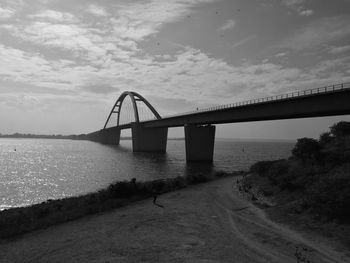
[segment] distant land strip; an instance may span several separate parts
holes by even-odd
[[[59,134],[55,135],[35,134],[24,134],[20,133],[6,134],[1,134],[0,132],[0,138],[25,138],[44,139],[62,139],[81,140],[87,140],[87,134],[71,135],[63,135]],[[121,140],[130,140],[133,138],[130,136],[120,137]],[[175,137],[173,138],[168,138],[168,140],[184,140],[184,138]]]

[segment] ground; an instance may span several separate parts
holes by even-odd
[[[350,252],[341,246],[313,238],[308,238],[268,219],[263,211],[240,197],[235,188],[236,178],[230,177],[199,185],[159,196],[157,200],[164,208],[154,205],[151,199],[138,202],[126,207],[101,214],[91,216],[38,231],[26,234],[13,240],[1,241],[0,246],[0,262],[254,262],[298,262],[295,253],[298,246],[299,258],[306,258],[312,262],[350,262]]]

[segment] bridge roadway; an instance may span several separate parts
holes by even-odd
[[[245,102],[241,105],[234,106],[224,105],[215,107],[202,111],[196,111],[175,116],[171,116],[160,119],[139,122],[146,128],[177,127],[188,125],[198,125],[217,124],[271,120],[301,118],[329,116],[350,114],[350,83],[342,89],[338,89],[325,91],[321,90],[317,93],[308,93],[300,92],[296,92],[283,95],[274,97],[263,98],[260,102],[252,100]],[[131,128],[131,124],[126,124],[116,127],[107,128],[107,130],[116,128],[121,129],[126,129]],[[311,90],[315,92],[318,90]]]
[[[167,128],[185,126],[186,154],[187,161],[212,161],[215,135],[215,124],[259,121],[300,118],[329,116],[350,114],[350,83],[344,83],[331,86],[290,93],[282,95],[224,105],[158,119],[126,124],[121,125],[104,129],[99,132],[106,134],[109,139],[111,134],[119,133],[117,140],[119,145],[120,130],[131,128],[133,135],[133,147],[134,151],[153,151],[152,146],[141,147],[137,147],[141,141],[147,141],[148,145],[152,140],[157,140],[158,144],[154,149],[154,151],[165,151],[166,147]],[[153,133],[155,138],[151,138]],[[146,138],[142,138],[144,134]]]

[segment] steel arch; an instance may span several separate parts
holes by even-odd
[[[104,126],[104,130],[106,127],[111,117],[114,113],[118,114],[117,119],[117,126],[119,126],[120,115],[122,104],[124,100],[127,96],[129,96],[132,102],[135,119],[136,122],[139,122],[139,115],[136,101],[141,101],[146,104],[149,109],[150,109],[157,119],[161,119],[161,117],[151,104],[147,101],[144,97],[137,93],[132,91],[124,91],[119,97],[112,108],[112,109],[108,117]]]

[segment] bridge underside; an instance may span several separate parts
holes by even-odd
[[[149,121],[131,123],[104,129],[94,133],[88,134],[88,139],[108,144],[119,144],[121,130],[131,128],[132,130],[133,151],[150,152],[166,152],[166,145],[168,128],[184,126],[185,130],[186,158],[187,161],[207,161],[211,162],[213,158],[215,135],[215,128],[212,124],[244,122],[299,118],[344,115],[350,114],[350,89],[344,89],[342,90],[322,93],[276,100],[239,106],[223,108],[209,111],[199,112]]]

